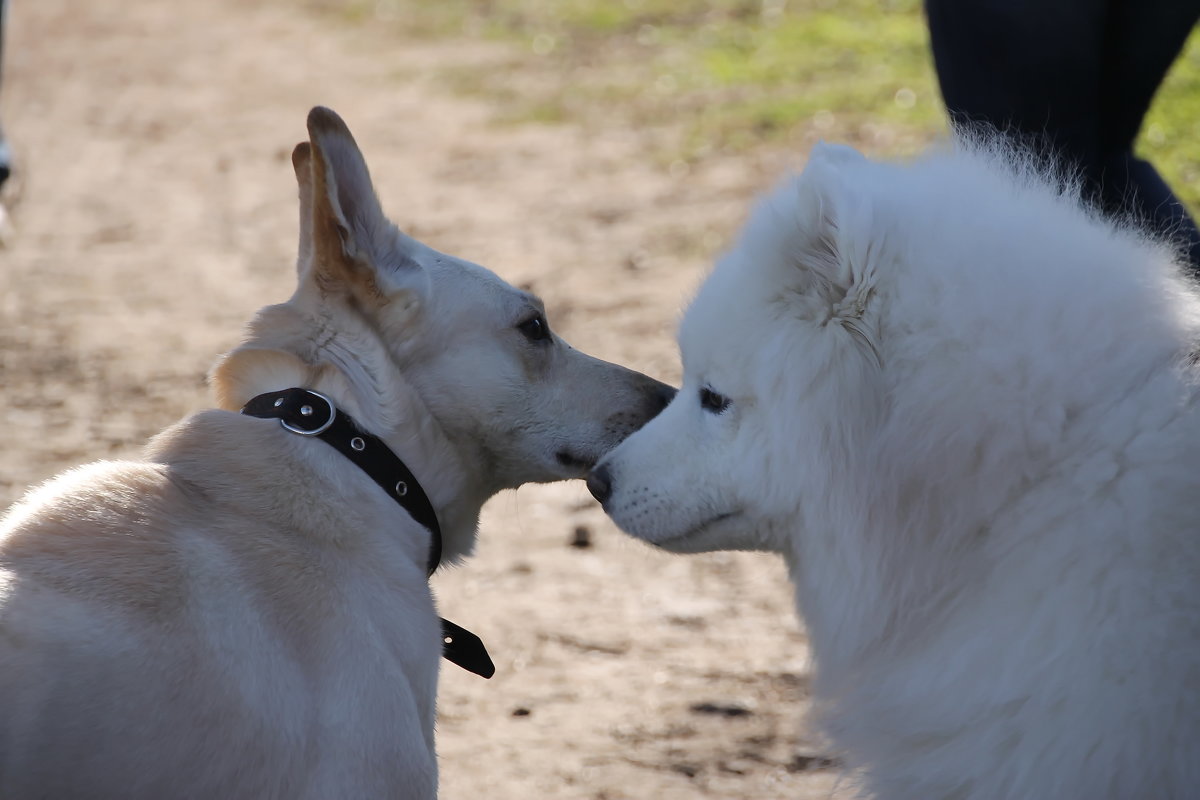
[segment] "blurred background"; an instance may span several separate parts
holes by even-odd
[[[673,382],[680,377],[672,334],[679,314],[710,262],[739,226],[754,194],[797,167],[817,139],[847,142],[874,156],[909,155],[947,131],[920,4],[912,0],[279,0],[166,3],[149,0],[11,0],[5,26],[0,121],[14,153],[15,171],[0,195],[9,216],[0,250],[0,508],[36,482],[84,460],[135,456],[145,439],[185,414],[211,404],[204,375],[258,306],[287,299],[294,284],[296,190],[288,156],[312,104],[327,104],[345,117],[368,159],[386,210],[406,231],[445,251],[476,261],[545,297],[552,325],[576,346]],[[439,699],[443,798],[825,798],[849,794],[832,755],[804,722],[809,669],[805,638],[779,561],[752,553],[671,558],[621,537],[578,482],[505,493],[486,508],[476,558],[434,579],[442,612],[485,638],[499,669],[491,682],[446,666]],[[1137,144],[1194,212],[1200,205],[1200,39],[1193,35],[1156,97]]]

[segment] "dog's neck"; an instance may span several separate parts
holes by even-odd
[[[280,369],[265,371],[254,380],[239,386],[240,403],[260,394],[296,387],[312,389],[330,398],[337,408],[349,415],[364,430],[379,438],[415,475],[434,507],[442,532],[442,563],[457,561],[471,552],[475,541],[479,516],[484,503],[494,493],[479,477],[480,472],[454,447],[411,387],[401,385],[390,387],[389,417],[381,415],[370,397],[364,397],[339,370],[290,369],[285,365]],[[347,468],[359,469],[347,460]]]
[[[819,496],[831,498],[830,505],[843,510],[836,526],[808,523],[793,530],[783,553],[795,590],[796,602],[805,620],[822,682],[856,680],[855,664],[894,660],[910,643],[897,637],[898,630],[914,637],[939,627],[965,593],[977,591],[987,580],[991,563],[983,547],[989,530],[987,520],[996,516],[979,498],[973,505],[986,510],[976,515],[954,516],[955,498],[969,496],[970,487],[946,481],[904,493],[871,471],[879,468],[877,455],[869,465],[829,471],[834,478]]]
[[[366,407],[366,403],[354,394],[347,382],[336,373],[317,380],[314,390],[324,392],[363,428],[381,439],[412,471],[431,501],[442,529],[444,561],[454,562],[471,553],[475,542],[479,516],[483,505],[493,493],[476,479],[478,472],[449,440],[423,402],[410,387],[398,387],[390,407],[403,409],[403,416],[393,421],[382,421]],[[396,395],[402,395],[404,402],[396,402]]]

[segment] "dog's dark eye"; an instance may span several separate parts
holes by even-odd
[[[719,414],[725,411],[731,405],[731,400],[724,396],[713,391],[707,387],[702,387],[699,393],[699,397],[701,405],[705,410],[715,414]]]
[[[529,340],[534,342],[546,340],[550,338],[550,333],[548,325],[545,320],[541,315],[537,315],[523,322],[517,326],[518,330]]]

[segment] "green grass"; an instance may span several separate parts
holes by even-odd
[[[1160,89],[1148,114],[1136,148],[1138,153],[1152,162],[1195,216],[1200,216],[1200,32],[1193,32],[1183,53],[1174,65]]]
[[[875,154],[892,155],[911,151],[945,130],[945,118],[928,49],[928,37],[918,0],[310,0],[356,24],[392,24],[400,35],[486,38],[514,42],[516,55],[501,67],[464,67],[445,76],[455,90],[497,99],[502,122],[613,124],[659,129],[663,160],[697,160],[712,154],[765,146],[806,147],[817,138],[849,142]],[[1200,36],[1192,38],[1155,100],[1138,146],[1193,209],[1200,209]]]

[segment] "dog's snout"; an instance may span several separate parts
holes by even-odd
[[[607,501],[611,494],[611,478],[610,473],[606,465],[600,464],[595,469],[590,472],[586,482],[587,487],[596,500],[602,505]]]
[[[651,417],[655,416],[667,407],[672,401],[677,393],[677,389],[671,386],[664,384],[658,384],[653,390],[651,402],[652,404],[652,410]]]

